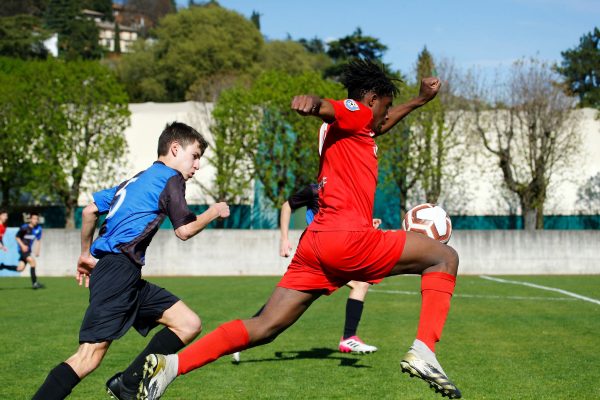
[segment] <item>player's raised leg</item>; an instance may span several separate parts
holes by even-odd
[[[402,371],[418,377],[429,383],[431,387],[444,396],[451,398],[460,398],[461,394],[459,390],[448,378],[438,361],[435,354],[435,345],[440,339],[450,307],[450,301],[454,290],[459,259],[455,250],[448,246],[419,233],[407,232],[404,250],[400,259],[389,275],[406,274],[421,274],[421,286],[422,302],[419,322],[416,339],[408,352],[401,361]]]
[[[213,331],[199,339],[178,354],[164,355],[152,354],[147,357],[144,367],[144,374],[138,393],[138,398],[144,400],[152,400],[160,398],[170,383],[178,376],[189,372],[228,354],[271,342],[281,333],[296,321],[320,294],[315,292],[306,292],[277,287],[270,298],[261,314],[248,320],[235,320],[223,324]]]
[[[345,353],[367,354],[378,351],[377,347],[364,343],[357,335],[357,330],[362,316],[364,305],[364,301],[370,285],[368,282],[354,281],[350,281],[345,285],[351,288],[346,304],[345,324],[343,334],[339,344],[339,351]]]

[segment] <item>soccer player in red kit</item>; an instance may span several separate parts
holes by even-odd
[[[152,354],[147,357],[138,395],[140,399],[158,399],[175,378],[211,362],[224,355],[270,342],[296,321],[318,297],[330,294],[350,280],[369,281],[399,274],[420,274],[422,299],[421,313],[415,341],[401,361],[402,370],[424,380],[445,397],[460,398],[461,394],[442,369],[435,355],[435,344],[439,340],[449,309],[458,269],[458,255],[452,248],[418,233],[400,231],[381,231],[372,227],[372,213],[378,172],[377,149],[374,137],[387,132],[406,115],[434,98],[441,86],[438,78],[424,78],[421,83],[419,95],[406,103],[392,107],[392,100],[398,89],[380,66],[368,60],[359,60],[348,64],[341,81],[348,90],[348,99],[337,101],[306,95],[294,97],[290,107],[301,115],[318,117],[328,124],[320,159],[319,176],[319,212],[302,236],[293,260],[259,316],[245,320],[236,320],[223,324],[179,353],[164,356]]]

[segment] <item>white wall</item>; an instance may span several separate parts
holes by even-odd
[[[600,260],[598,256],[600,241],[600,231],[478,231],[460,230],[453,233],[450,243],[458,252],[460,257],[459,273],[466,274],[600,274]],[[279,257],[278,252],[279,235],[277,230],[214,230],[203,231],[196,237],[185,242],[178,240],[171,230],[160,230],[148,249],[144,275],[222,276],[233,275],[282,275],[290,260]],[[74,276],[76,262],[79,254],[80,234],[78,230],[45,229],[42,252],[39,262],[38,276]],[[299,239],[301,231],[290,231],[290,239],[295,245]],[[30,274],[27,269],[22,276]]]

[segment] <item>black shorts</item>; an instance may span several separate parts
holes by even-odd
[[[31,256],[31,251],[26,251],[28,252],[19,252],[20,256],[19,257],[19,261],[21,261],[27,263],[27,258]]]
[[[120,338],[133,326],[141,335],[146,336],[151,329],[158,325],[157,321],[167,309],[179,301],[177,297],[166,290],[153,284],[141,279],[141,267],[132,262],[125,254],[110,254],[102,257],[92,271],[90,278],[90,292],[89,305],[84,317],[80,330],[79,343],[95,343],[114,340]]]

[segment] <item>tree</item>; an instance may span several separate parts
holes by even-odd
[[[589,178],[586,183],[579,188],[577,192],[577,205],[580,210],[587,215],[600,214],[600,173],[597,174]]]
[[[74,213],[81,191],[97,189],[109,182],[113,183],[126,150],[126,144],[123,131],[129,122],[128,99],[111,71],[97,63],[88,61],[66,62],[50,60],[43,62],[28,63],[27,72],[31,86],[30,96],[34,96],[39,102],[28,117],[35,126],[33,133],[40,139],[30,144],[30,158],[35,165],[32,181],[26,188],[37,200],[58,203],[66,208],[66,228],[74,228]]]
[[[22,190],[32,178],[33,164],[30,155],[30,145],[38,140],[39,130],[35,129],[36,121],[32,120],[31,115],[36,108],[30,108],[38,99],[30,92],[27,78],[23,73],[25,63],[19,60],[0,58],[0,148],[4,149],[0,162],[0,193],[2,197],[1,202],[2,207],[6,207],[19,201]]]
[[[557,77],[546,63],[535,60],[526,61],[520,60],[514,64],[506,83],[498,81],[489,89],[479,88],[470,104],[474,114],[474,130],[488,152],[496,157],[503,176],[504,183],[508,189],[519,197],[525,230],[543,229],[544,206],[551,180],[556,178],[579,148],[581,140],[581,135],[572,110],[574,101],[566,96],[557,81]]]
[[[115,29],[114,49],[114,53],[119,54],[121,53],[120,38],[120,24],[117,22],[115,22]]]
[[[47,57],[48,51],[45,47],[43,42],[49,37],[49,33],[42,27],[42,22],[39,18],[29,15],[18,15],[10,17],[0,17],[0,54],[4,56],[14,57],[24,59],[43,59]]]
[[[48,0],[4,0],[2,3],[2,7],[0,7],[0,17],[12,16],[21,15],[31,15],[37,17],[42,17],[45,11],[47,6]]]
[[[334,64],[325,71],[325,76],[337,78],[341,75],[344,65],[349,61],[353,59],[368,59],[381,61],[384,54],[388,47],[378,41],[378,39],[370,36],[363,36],[361,28],[357,27],[355,31],[351,34],[334,41],[329,42],[328,46],[327,55],[333,60]]]
[[[257,62],[263,43],[262,35],[251,22],[236,12],[227,10],[215,4],[209,4],[202,6],[196,6],[164,17],[155,31],[156,35],[155,43],[136,46],[133,54],[125,55],[122,60],[123,66],[120,70],[121,81],[127,84],[133,101],[183,101],[194,82],[203,81],[216,74],[233,74],[238,76],[246,74]],[[151,93],[145,93],[148,88],[152,88]],[[145,64],[138,64],[141,59]]]
[[[48,29],[57,32],[59,37],[59,56],[68,60],[83,59],[98,59],[102,57],[103,52],[99,42],[99,31],[94,21],[86,19],[81,15],[81,4],[79,0],[48,0],[48,5],[45,16],[45,22]]]
[[[259,12],[255,11],[253,11],[251,15],[250,19],[257,29],[260,31],[261,27],[260,20],[261,15]]]
[[[596,28],[591,32],[581,37],[579,46],[561,53],[563,60],[560,67],[557,67],[558,72],[565,77],[570,93],[578,96],[582,107],[591,107],[600,108],[600,29]]]
[[[266,70],[278,69],[286,72],[290,74],[297,74],[308,71],[322,71],[331,65],[331,60],[324,54],[318,54],[309,52],[302,44],[292,40],[278,41],[280,40],[273,40],[265,43],[260,55],[259,62],[259,68]]]
[[[212,164],[233,165],[243,166],[247,170],[235,172],[244,179],[236,181],[247,185],[246,177],[255,177],[263,184],[265,195],[274,207],[279,207],[294,189],[315,181],[318,165],[318,137],[319,121],[313,118],[302,118],[289,109],[292,96],[303,93],[317,93],[322,96],[339,97],[343,95],[341,86],[333,82],[323,80],[318,73],[308,72],[298,75],[291,75],[281,71],[266,71],[259,76],[249,89],[239,87],[224,92],[216,106],[214,115],[217,128],[213,132],[216,142],[221,134],[229,143],[232,151],[220,154],[221,161],[213,160]],[[215,187],[222,185],[218,182],[233,182],[229,168],[223,168],[216,176]],[[246,151],[242,157],[238,151],[241,147]],[[230,190],[224,187],[223,192]]]

